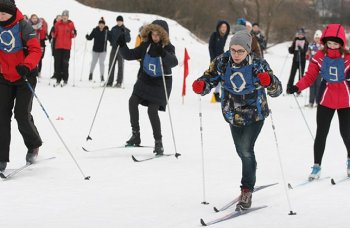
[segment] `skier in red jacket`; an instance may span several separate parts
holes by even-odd
[[[322,79],[318,96],[320,101],[317,110],[317,126],[316,137],[314,143],[314,164],[309,179],[311,181],[320,177],[321,163],[325,148],[326,140],[329,130],[331,121],[336,110],[338,114],[340,132],[347,150],[347,175],[350,176],[350,89],[350,56],[349,51],[345,49],[346,43],[345,32],[343,26],[339,24],[329,24],[324,30],[322,34],[321,40],[325,48],[318,51],[311,60],[307,71],[300,81],[287,90],[288,94],[299,92],[311,86],[320,74]]]
[[[33,118],[31,114],[33,95],[23,78],[24,76],[34,89],[36,84],[37,69],[36,67],[42,55],[39,42],[32,27],[24,18],[22,14],[16,7],[14,0],[0,0],[0,98],[0,133],[0,172],[5,170],[9,160],[9,156],[11,133],[11,119],[14,108],[14,116],[17,121],[18,128],[24,140],[25,145],[28,149],[26,160],[29,163],[33,163],[38,154],[39,148],[42,144],[40,136],[34,124]]]

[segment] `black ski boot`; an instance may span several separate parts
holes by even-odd
[[[39,149],[40,148],[37,148],[33,149],[29,149],[26,156],[26,162],[29,163],[33,163],[35,162],[38,155]]]
[[[214,93],[215,98],[216,102],[221,102],[220,94],[218,93]]]
[[[93,77],[92,79],[93,75],[91,72],[89,75],[89,81],[92,81]]]
[[[140,136],[140,132],[138,131],[133,131],[132,134],[131,138],[127,141],[126,142],[126,146],[136,146],[134,147],[140,146],[141,141]]]
[[[6,169],[7,165],[7,162],[5,161],[0,161],[0,172],[2,172]]]
[[[104,82],[104,77],[105,76],[101,75],[101,82]]]
[[[159,156],[163,155],[164,151],[163,145],[162,144],[162,140],[155,140],[155,145],[154,150],[153,152],[157,155],[155,156]]]

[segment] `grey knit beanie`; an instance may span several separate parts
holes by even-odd
[[[242,46],[249,54],[251,52],[251,48],[252,38],[251,34],[247,31],[246,30],[242,30],[235,33],[232,37],[229,44],[230,48],[233,45],[238,45]]]

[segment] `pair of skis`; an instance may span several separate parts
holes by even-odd
[[[309,180],[304,181],[294,186],[293,186],[289,183],[288,182],[288,187],[289,189],[293,189],[308,185],[312,183],[313,183],[325,180],[331,179],[331,184],[334,185],[345,182],[349,180],[350,180],[350,177],[348,176],[345,177],[338,180],[335,180],[335,179],[328,176],[320,178],[319,179]]]
[[[48,158],[40,159],[33,163],[28,163],[28,162],[24,165],[16,169],[10,170],[5,170],[4,172],[0,172],[0,178],[3,180],[7,180],[15,176],[25,170],[29,167],[36,164],[46,161],[51,160],[56,158],[54,157],[50,157]],[[5,172],[8,171],[10,172]]]
[[[154,148],[151,146],[145,146],[141,145],[135,146],[124,145],[122,146],[108,147],[93,149],[87,149],[86,147],[82,147],[82,149],[86,152],[96,152],[106,150],[126,148]],[[137,158],[136,156],[132,155],[131,157],[134,162],[143,162],[148,161],[159,158],[165,157],[174,156],[177,158],[182,154],[163,154],[161,155],[157,155],[149,156],[142,158]]]
[[[221,222],[238,217],[239,216],[247,214],[251,212],[259,210],[267,207],[267,205],[261,205],[263,206],[252,207],[248,209],[240,209],[233,212],[227,214],[217,219],[207,222],[205,222],[201,217],[200,222],[202,225],[203,226],[207,226],[215,224]],[[226,210],[239,201],[240,196],[237,196],[237,197],[219,209],[215,207],[213,207],[214,211],[217,212],[221,212]],[[261,190],[278,184],[279,183],[275,183],[271,184],[265,185],[255,187],[253,192],[256,192]]]

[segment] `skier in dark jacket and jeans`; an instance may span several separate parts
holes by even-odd
[[[26,157],[27,163],[33,163],[38,154],[39,148],[42,144],[39,134],[34,124],[33,118],[31,114],[33,95],[27,84],[30,83],[33,88],[35,88],[38,72],[37,67],[42,55],[40,44],[32,27],[28,22],[24,20],[22,13],[18,10],[13,0],[0,0],[0,29],[1,33],[0,58],[0,64],[1,68],[0,77],[0,172],[4,171],[9,161],[9,156],[11,136],[11,119],[14,108],[14,116],[17,121],[18,127],[28,151]],[[27,77],[27,82],[22,78]],[[12,34],[10,36],[5,34]]]
[[[123,82],[124,63],[124,59],[120,53],[116,53],[118,46],[117,41],[121,35],[123,35],[126,42],[130,42],[131,38],[130,37],[130,31],[129,29],[125,27],[123,17],[121,16],[116,17],[117,25],[113,27],[112,28],[109,32],[108,35],[108,40],[109,40],[112,47],[109,60],[109,78],[107,84],[107,86],[113,86],[115,67],[117,61],[118,63],[118,68],[117,83],[115,87],[120,88]],[[116,54],[117,54],[116,59],[113,63],[113,61]]]
[[[162,155],[164,150],[162,142],[161,125],[160,120],[158,115],[158,111],[165,111],[167,103],[165,94],[165,90],[163,82],[163,76],[165,77],[166,89],[169,97],[172,89],[172,73],[171,69],[179,63],[175,55],[175,47],[170,43],[169,36],[169,29],[166,21],[160,20],[156,20],[144,27],[141,33],[141,35],[143,42],[137,47],[133,49],[128,49],[124,36],[120,36],[118,42],[122,56],[128,60],[134,60],[141,59],[141,64],[143,67],[141,74],[134,86],[133,92],[129,100],[129,105],[130,119],[132,130],[132,136],[127,142],[127,146],[139,146],[141,142],[139,120],[139,112],[138,108],[139,104],[146,106],[148,106],[148,113],[152,128],[155,141],[154,153],[157,155]]]
[[[225,45],[228,35],[230,32],[230,28],[229,23],[223,20],[219,20],[216,26],[216,31],[211,34],[209,41],[209,47],[210,61],[211,61],[216,57],[224,53],[224,49]],[[215,100],[220,103],[220,85],[217,85],[214,92]]]
[[[252,197],[256,180],[256,169],[257,165],[255,157],[254,145],[256,140],[259,135],[264,123],[264,119],[269,115],[266,93],[272,97],[278,97],[282,92],[281,83],[271,70],[268,63],[262,59],[252,59],[251,54],[252,36],[248,31],[243,30],[235,33],[230,41],[230,50],[219,56],[212,61],[207,71],[201,77],[194,81],[192,87],[194,92],[203,96],[209,93],[218,83],[222,83],[222,100],[221,104],[223,116],[229,124],[237,153],[242,162],[241,196],[235,210],[244,210],[251,207]]]

